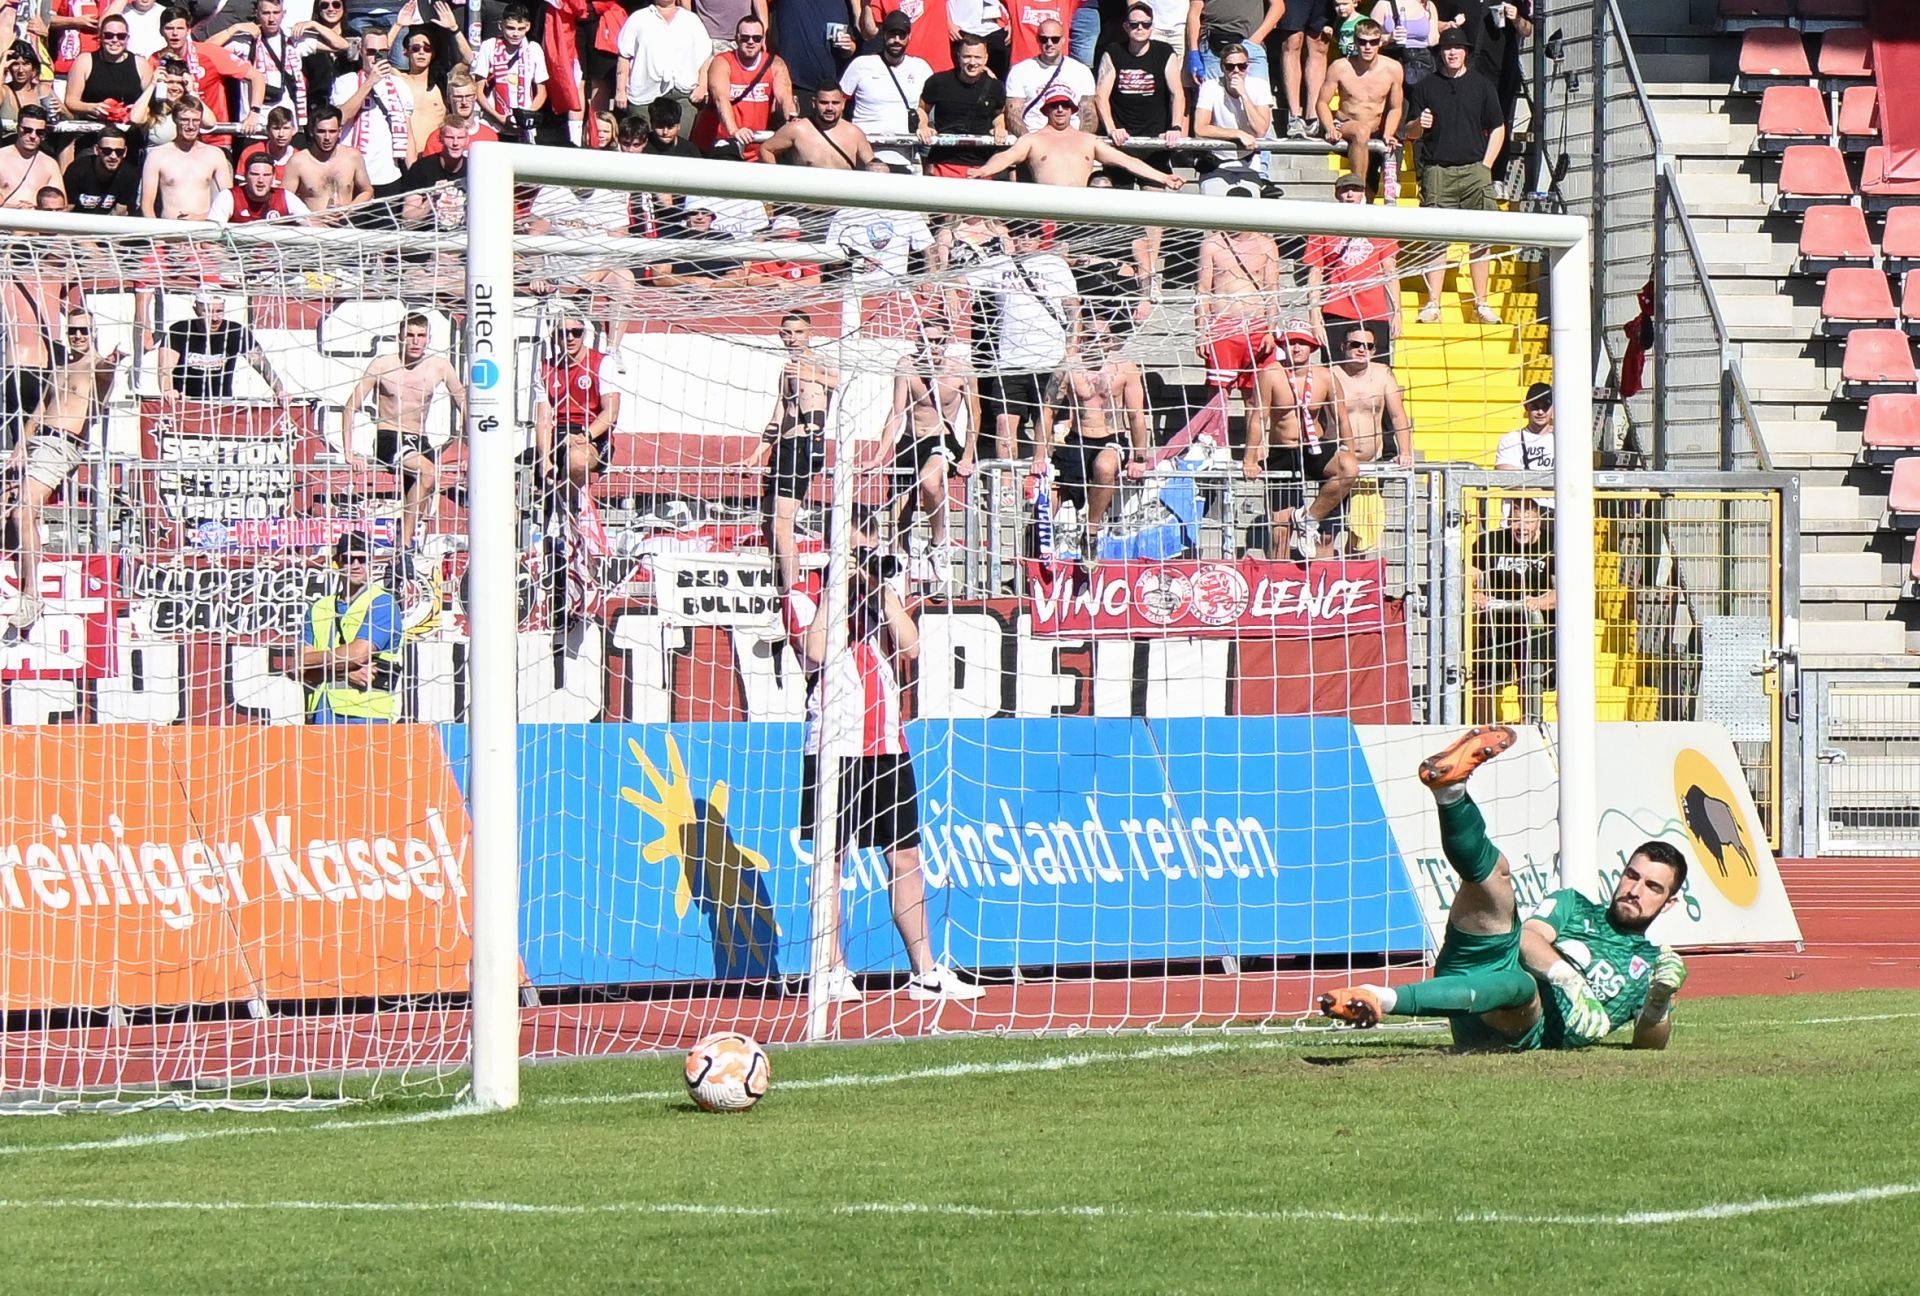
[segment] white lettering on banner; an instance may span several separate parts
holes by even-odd
[[[291,817],[255,813],[246,820],[253,840],[208,841],[198,837],[162,841],[129,839],[123,819],[107,816],[108,840],[76,840],[62,815],[49,815],[43,839],[0,843],[0,908],[57,912],[88,908],[151,909],[170,930],[186,930],[220,908],[263,900],[347,903],[409,900],[415,892],[429,903],[465,898],[463,863],[456,855],[439,810],[426,810],[422,837],[359,836],[308,841],[297,854],[290,839]]]
[[[120,596],[115,584],[117,559],[105,556],[45,560],[38,571],[38,592],[45,608],[24,639],[0,651],[0,680],[101,679],[117,671],[117,609]],[[0,563],[0,595],[10,607],[17,607],[20,592],[17,559]]]
[[[278,518],[286,512],[293,498],[294,480],[290,439],[274,436],[217,437],[180,434],[163,421],[152,428],[160,466],[154,472],[155,491],[170,520],[193,528],[203,522],[232,522]]]
[[[660,553],[650,557],[656,601],[661,614],[674,621],[698,625],[779,628],[782,598],[770,558],[758,555]]]
[[[1105,821],[1093,796],[1085,797],[1086,817],[1045,820],[1019,819],[1005,798],[992,807],[998,818],[977,822],[954,819],[951,806],[930,798],[921,846],[924,875],[929,887],[971,890],[1125,883],[1130,873],[1137,881],[1168,881],[1281,876],[1271,830],[1257,818],[1181,816],[1172,797],[1162,793],[1167,815]],[[882,851],[864,848],[853,851],[842,870],[841,889],[848,894],[885,891],[888,874]],[[803,868],[813,864],[812,847],[793,829],[789,841]]]
[[[1038,561],[1029,562],[1029,608],[1035,635],[1071,637],[1142,637],[1162,634],[1195,638],[1233,638],[1252,632],[1288,638],[1339,635],[1383,627],[1385,611],[1384,569],[1380,560],[1331,561],[1308,568],[1293,563],[1243,559],[1235,561],[1126,562],[1101,565],[1089,584]]]

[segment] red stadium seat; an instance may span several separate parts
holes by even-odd
[[[1845,399],[1864,400],[1881,393],[1910,393],[1920,390],[1920,371],[1916,371],[1910,341],[1905,333],[1897,329],[1871,328],[1857,330],[1847,335],[1842,370],[1841,394]]]
[[[1823,331],[1829,336],[1845,336],[1860,328],[1886,328],[1896,323],[1898,316],[1886,275],[1879,269],[1868,267],[1846,267],[1833,270],[1827,278],[1821,306]]]
[[[1920,452],[1920,394],[1883,394],[1872,397],[1868,404],[1862,440],[1862,460],[1867,463],[1887,466],[1906,456]]]
[[[1920,203],[1920,179],[1891,179],[1884,174],[1889,151],[1883,146],[1876,145],[1868,149],[1862,167],[1860,190],[1864,204],[1871,211],[1884,211],[1898,206]]]
[[[1897,529],[1910,531],[1920,529],[1920,455],[1911,455],[1894,462],[1888,497],[1889,524]]]
[[[1821,203],[1852,201],[1854,189],[1844,158],[1836,146],[1801,144],[1788,146],[1784,151],[1779,186],[1775,201],[1776,210],[1796,213]]]
[[[1909,269],[1920,268],[1920,207],[1894,207],[1887,214],[1882,246],[1886,267],[1891,272],[1904,274]]]
[[[1817,72],[1824,88],[1835,91],[1871,79],[1873,72],[1871,39],[1865,28],[1840,28],[1827,32],[1822,38],[1817,64]]]
[[[1813,71],[1807,57],[1805,45],[1800,33],[1789,27],[1752,28],[1743,33],[1735,88],[1747,93],[1757,92],[1770,85],[1795,83],[1812,84]]]
[[[1804,214],[1799,243],[1799,272],[1809,274],[1823,274],[1842,265],[1871,265],[1875,252],[1862,209],[1848,204],[1828,204],[1808,208]]]
[[[1856,153],[1880,142],[1880,129],[1877,87],[1869,84],[1849,87],[1843,93],[1838,119],[1840,142],[1844,152]]]
[[[1815,87],[1804,85],[1775,85],[1765,88],[1761,104],[1756,141],[1763,152],[1781,152],[1791,144],[1830,143],[1833,132],[1825,95]]]
[[[1910,270],[1901,278],[1900,306],[1902,325],[1911,336],[1920,336],[1920,271]]]

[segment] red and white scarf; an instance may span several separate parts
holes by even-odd
[[[404,170],[413,108],[410,102],[401,96],[397,83],[390,77],[381,74],[376,80],[353,126],[352,145],[364,154],[367,150],[370,135],[369,104],[381,111],[388,125],[392,156]]]
[[[297,128],[306,129],[308,110],[308,96],[302,61],[284,30],[278,37],[279,47],[276,55],[269,47],[269,37],[263,33],[254,40],[251,64],[269,83],[277,79],[280,83],[283,97],[289,99]],[[264,107],[274,106],[277,101],[268,100]]]
[[[509,49],[503,40],[496,39],[487,71],[486,88],[498,117],[506,117],[512,110],[526,108],[531,105],[532,91],[526,56],[530,42],[524,42],[517,48]]]

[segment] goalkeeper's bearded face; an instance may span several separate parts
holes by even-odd
[[[1637,853],[1628,861],[1616,886],[1609,907],[1609,917],[1617,929],[1631,933],[1644,932],[1658,916],[1677,902],[1680,890],[1678,877],[1672,867]]]

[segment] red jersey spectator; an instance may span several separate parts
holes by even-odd
[[[1390,338],[1399,334],[1397,243],[1389,239],[1314,234],[1308,239],[1303,260],[1308,269],[1310,302],[1328,346],[1339,355],[1345,336],[1363,325],[1373,324],[1375,337],[1384,343],[1375,358],[1381,363],[1390,363]],[[1346,203],[1366,204],[1367,200],[1365,181],[1349,173],[1336,182],[1336,200]]]
[[[217,197],[209,212],[209,220],[237,224],[306,216],[310,211],[299,198],[279,185],[272,159],[263,151],[249,155],[241,180],[227,194]]]
[[[911,23],[911,32],[905,50],[906,56],[922,59],[932,71],[950,70],[954,65],[954,52],[949,36],[951,24],[946,0],[863,0],[860,13],[860,31],[873,52],[878,52],[882,24],[891,14],[900,13]]]
[[[708,65],[706,85],[707,101],[696,118],[692,140],[701,153],[735,156],[744,161],[758,161],[759,149],[753,134],[771,130],[773,108],[778,105],[783,122],[797,116],[791,79],[784,61],[767,50],[766,23],[750,14],[735,25],[736,49],[715,54]]]
[[[1073,17],[1079,5],[1079,0],[1008,0],[1011,61],[1017,63],[1040,56],[1042,52],[1037,39],[1039,26],[1049,21],[1058,22],[1064,31],[1071,28]],[[1066,52],[1063,46],[1045,51],[1050,56]]]
[[[536,461],[543,473],[555,478],[564,476],[576,487],[584,486],[591,475],[607,463],[612,430],[619,416],[620,394],[606,378],[607,356],[587,345],[587,324],[581,319],[566,316],[555,325],[560,341],[555,355],[542,366],[541,385],[536,395],[535,414]]]

